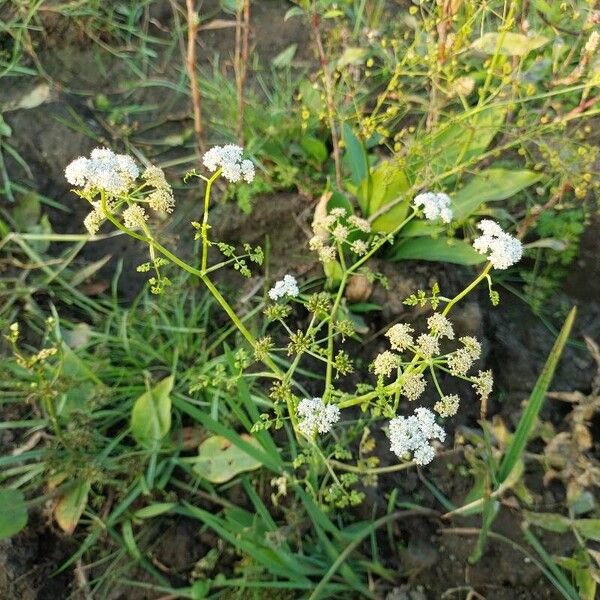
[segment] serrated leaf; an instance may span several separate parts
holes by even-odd
[[[540,35],[534,35],[528,36],[523,34],[511,32],[488,32],[473,42],[471,46],[474,50],[487,54],[493,55],[497,52],[502,55],[511,56],[524,56],[530,52],[542,46],[548,42],[548,38]]]
[[[134,404],[131,417],[131,428],[133,436],[139,444],[148,448],[155,449],[171,429],[171,400],[170,395],[174,382],[174,376],[168,376],[139,397]]]
[[[90,482],[86,480],[77,481],[76,485],[60,498],[54,509],[54,516],[56,521],[63,531],[70,535],[73,533],[87,504],[87,501],[90,488]]]
[[[392,260],[422,260],[453,263],[453,264],[470,265],[480,264],[486,260],[485,256],[476,252],[472,246],[463,240],[444,237],[435,238],[420,237],[404,240],[395,246],[392,252]]]
[[[196,474],[213,483],[223,483],[230,480],[241,473],[257,469],[261,466],[261,462],[251,456],[222,436],[212,436],[204,441],[200,446],[198,452],[198,458],[194,460],[194,470]],[[258,449],[262,448],[257,440],[246,434],[241,435],[244,440]]]
[[[0,489],[0,540],[10,537],[16,534],[26,526],[28,518],[28,513],[23,493],[16,489],[7,488],[5,489]]]
[[[459,221],[466,218],[486,202],[504,200],[512,197],[522,190],[532,185],[541,179],[541,174],[526,170],[512,170],[501,168],[490,168],[478,173],[461,189],[454,194],[452,200],[452,206],[454,214],[454,219]]]

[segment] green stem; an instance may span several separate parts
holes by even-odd
[[[214,182],[221,174],[222,170],[218,169],[212,177],[207,182],[204,200],[204,211],[201,231],[202,243],[202,258],[201,267],[203,272],[206,272],[208,259],[208,248],[209,244],[208,239],[208,222],[210,198],[211,189]]]
[[[452,300],[450,300],[444,309],[441,315],[445,316],[449,313],[453,306],[472,291],[488,274],[492,267],[492,263],[488,263],[484,270],[480,273],[474,281],[461,292],[455,296]]]

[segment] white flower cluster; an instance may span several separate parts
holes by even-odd
[[[269,290],[268,294],[271,299],[275,301],[286,296],[293,297],[297,297],[299,294],[299,289],[297,281],[292,275],[286,274],[282,280],[277,281],[273,287]]]
[[[451,203],[450,197],[444,193],[425,192],[417,195],[413,200],[413,204],[415,208],[423,207],[423,211],[426,219],[431,221],[440,219],[445,223],[450,223],[453,217],[453,212],[450,207]]]
[[[389,424],[389,436],[391,444],[390,448],[400,459],[411,454],[415,463],[419,465],[425,465],[431,462],[435,455],[435,451],[429,440],[437,439],[443,443],[446,434],[442,428],[435,423],[435,414],[427,408],[420,407],[415,410],[413,415],[408,417],[398,416],[391,420]]]
[[[250,160],[242,159],[243,148],[236,145],[230,144],[223,146],[216,146],[212,148],[203,155],[203,163],[210,172],[214,172],[221,168],[223,177],[235,184],[242,179],[248,183],[252,182],[255,176],[255,169],[254,165]]]
[[[520,260],[523,253],[523,248],[521,243],[518,239],[503,231],[501,227],[493,220],[485,219],[478,223],[477,227],[481,230],[483,234],[474,240],[473,245],[476,251],[487,256],[493,267],[497,269],[506,269]]]
[[[70,184],[82,188],[86,191],[103,191],[111,195],[118,195],[127,191],[139,175],[139,170],[131,156],[117,154],[106,148],[96,148],[91,153],[90,158],[80,157],[71,162],[65,169],[65,177]]]
[[[325,404],[322,399],[317,397],[311,399],[305,398],[298,404],[297,411],[299,418],[298,428],[306,437],[311,438],[317,433],[325,433],[329,432],[334,424],[340,420],[340,411],[338,406],[331,404]]]

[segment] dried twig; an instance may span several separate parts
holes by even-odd
[[[247,76],[247,71],[249,55],[250,13],[250,4],[251,0],[244,0],[241,8],[237,10],[236,23],[235,50],[234,68],[235,72],[238,106],[238,112],[237,135],[240,145],[244,146],[244,131],[243,131],[245,107],[244,89]]]
[[[542,214],[556,205],[562,198],[566,191],[568,191],[571,187],[569,183],[564,183],[559,189],[541,208],[531,212],[522,220],[517,229],[517,237],[520,241],[536,222]]]
[[[186,0],[188,30],[187,31],[187,48],[186,69],[189,77],[194,119],[194,128],[196,139],[198,152],[201,153],[203,148],[203,125],[201,109],[201,96],[196,73],[196,38],[199,25],[199,18],[194,7],[194,0]]]
[[[317,48],[325,85],[329,127],[331,132],[336,180],[337,187],[341,189],[341,163],[338,134],[335,119],[335,109],[333,89],[333,84],[322,41],[320,15],[314,10],[311,17],[311,23],[313,34]]]

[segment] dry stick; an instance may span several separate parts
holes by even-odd
[[[521,241],[528,231],[537,221],[543,213],[549,210],[561,200],[565,192],[571,188],[571,184],[565,183],[560,188],[538,211],[531,212],[522,220],[517,229],[517,238]]]
[[[194,128],[198,152],[202,154],[203,144],[203,125],[201,109],[201,97],[196,74],[196,39],[199,23],[199,18],[194,8],[194,0],[186,0],[188,30],[187,33],[187,50],[186,69],[189,77],[194,119]]]
[[[333,94],[333,84],[329,70],[322,41],[320,23],[320,17],[316,11],[312,13],[311,24],[319,55],[319,58],[324,77],[326,96],[329,126],[332,138],[333,153],[335,166],[336,182],[338,188],[341,189],[341,164],[338,133],[335,122],[335,108]]]
[[[244,89],[247,76],[247,68],[249,55],[250,15],[250,4],[251,0],[244,0],[242,8],[237,11],[236,21],[235,58],[235,72],[237,92],[238,108],[238,115],[237,134],[240,145],[244,146],[244,131],[243,131],[245,107]]]

